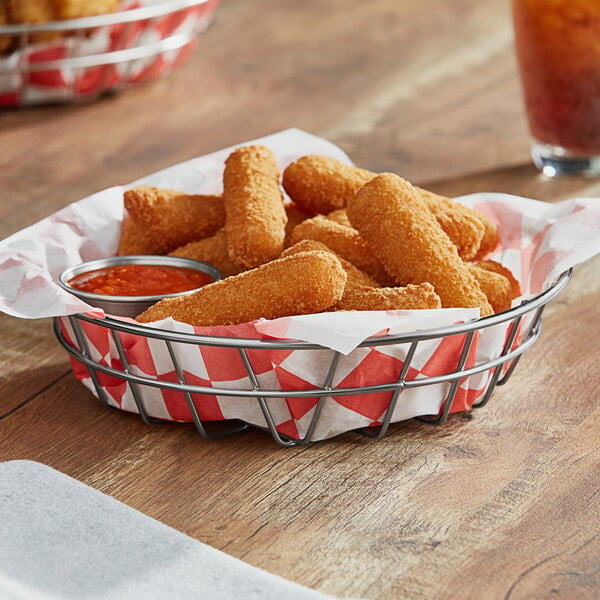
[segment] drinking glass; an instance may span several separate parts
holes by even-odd
[[[512,0],[516,50],[530,132],[532,139],[531,152],[534,163],[545,175],[577,174],[589,176],[600,176],[600,0]]]

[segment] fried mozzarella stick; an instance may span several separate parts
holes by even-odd
[[[360,187],[373,178],[376,174],[364,169],[352,166],[335,159],[319,155],[307,155],[290,164],[284,171],[282,182],[285,190],[292,200],[301,206],[316,213],[325,214],[345,207],[348,201]]]
[[[61,19],[67,19],[78,18],[103,14],[116,10],[119,0],[54,0],[56,18]]]
[[[347,280],[342,299],[332,307],[332,310],[402,310],[432,308],[441,308],[441,302],[432,285],[428,283],[403,287],[384,288],[366,274],[344,259],[336,255],[347,274]],[[285,250],[281,256],[290,256],[299,252],[314,250],[320,250],[336,254],[329,248],[320,242],[307,239],[299,242]]]
[[[284,244],[286,247],[290,245],[290,237],[293,230],[298,224],[307,219],[315,216],[314,213],[306,211],[293,202],[291,202],[285,205],[285,209],[287,217],[287,222],[285,228],[285,240]]]
[[[273,319],[285,316],[322,312],[334,304],[342,297],[346,281],[346,274],[337,258],[328,252],[310,251],[275,260],[256,268],[208,285],[191,294],[174,298],[165,298],[135,318],[140,322],[149,322],[171,317],[178,321],[198,326],[232,325],[262,318]]]
[[[195,242],[191,242],[169,253],[169,256],[183,257],[210,263],[219,269],[223,278],[239,273],[241,271],[230,258],[228,252],[227,240],[224,228],[222,228],[213,236]]]
[[[8,17],[8,22],[16,24],[24,23],[35,24],[53,21],[55,16],[53,4],[51,0],[5,0]],[[61,36],[61,32],[43,32],[29,34],[29,41],[35,42],[51,40]]]
[[[347,204],[347,213],[350,221],[368,243],[387,270],[400,285],[416,284],[430,282],[441,299],[443,307],[479,307],[483,317],[492,314],[493,310],[476,280],[458,254],[456,247],[438,223],[420,196],[419,192],[408,182],[394,174],[381,174],[365,184]]]
[[[227,236],[230,257],[242,270],[256,267],[278,257],[283,252],[287,217],[279,184],[280,174],[276,160],[270,148],[258,145],[241,147],[230,154],[226,161],[223,179],[224,189],[223,196],[226,214],[225,228]]]
[[[372,310],[403,310],[426,309],[436,309],[441,308],[441,301],[434,288],[429,282],[415,285],[410,284],[404,287],[370,288],[365,287],[352,289],[346,292],[340,301],[336,305],[336,310],[355,310],[359,311]]]
[[[367,182],[375,177],[376,173],[346,164],[337,160],[317,155],[307,155],[290,164],[285,170],[283,176],[283,186],[293,201],[309,210],[324,214],[344,208],[352,196]],[[465,260],[473,260],[477,255],[484,256],[494,249],[498,242],[496,228],[486,217],[465,206],[423,189],[417,188],[423,199],[442,227],[457,247],[460,256]]]
[[[301,222],[294,230],[290,238],[291,243],[294,244],[302,240],[309,239],[318,241],[326,245],[334,252],[383,285],[391,284],[393,281],[379,260],[373,253],[370,247],[354,228],[345,226],[329,219],[322,215]]]
[[[451,200],[422,188],[416,187],[421,197],[440,225],[455,245],[459,254],[464,261],[474,260],[483,244],[487,248],[492,244],[496,247],[498,239],[492,240],[486,239],[486,233],[493,234],[497,236],[495,226],[488,221],[490,228],[489,233],[485,222],[486,218],[467,207]]]
[[[511,305],[511,285],[509,280],[501,274],[481,268],[474,264],[468,265],[470,271],[479,284],[481,289],[486,296],[495,313],[510,309]]]
[[[9,20],[8,15],[7,8],[4,3],[0,0],[0,26],[8,24]],[[11,46],[12,42],[11,36],[7,35],[0,35],[0,54],[6,50]]]
[[[316,250],[330,252],[338,258],[347,275],[347,279],[344,294],[348,293],[349,290],[357,288],[371,287],[376,288],[381,286],[376,281],[348,261],[338,255],[326,245],[315,240],[307,239],[300,241],[286,249],[282,254],[281,257],[291,256],[300,252],[312,251]]]
[[[351,224],[347,216],[345,208],[337,209],[327,214],[327,218],[331,220],[335,221],[343,225],[350,226],[351,228]]]
[[[478,281],[482,290],[486,295],[495,312],[502,312],[511,308],[513,300],[521,295],[521,291],[520,286],[510,270],[499,263],[495,261],[481,261],[469,266],[472,272]]]
[[[162,253],[162,247],[154,241],[152,237],[147,237],[139,225],[129,217],[126,217],[122,224],[120,240],[119,242],[118,255],[153,255]]]
[[[143,186],[127,190],[124,195],[124,203],[128,213],[147,237],[152,237],[162,253],[167,253],[190,242],[211,236],[225,224],[225,210],[222,198],[214,195],[190,195],[174,190]]]

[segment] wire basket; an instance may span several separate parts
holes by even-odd
[[[450,413],[482,407],[487,403],[495,387],[507,382],[521,356],[540,335],[544,307],[564,289],[571,277],[571,271],[567,271],[548,289],[511,310],[472,322],[404,335],[375,336],[366,340],[347,357],[329,349],[321,383],[303,390],[294,385],[286,387],[261,384],[261,371],[255,366],[261,362],[261,354],[278,352],[319,353],[314,360],[323,364],[325,350],[320,346],[295,340],[237,339],[166,331],[106,317],[102,318],[89,314],[79,314],[55,319],[54,328],[59,341],[70,355],[75,373],[108,408],[117,406],[110,392],[117,387],[130,393],[135,405],[132,411],[138,413],[145,423],[153,425],[168,422],[153,415],[151,390],[180,395],[199,434],[205,439],[213,439],[255,427],[269,431],[276,442],[283,446],[294,446],[329,437],[318,430],[333,431],[328,420],[337,418],[332,408],[350,397],[355,405],[368,397],[379,398],[381,414],[367,427],[360,427],[353,430],[376,439],[381,439],[395,420],[404,395],[414,390],[428,393],[435,388],[443,394],[437,414],[422,414],[418,418],[432,424],[443,424]],[[189,376],[189,367],[182,358],[189,356],[191,349],[233,352],[241,362],[247,376],[243,385],[200,385]],[[357,352],[373,351],[402,357],[394,374],[373,372],[374,380],[357,386],[340,384],[339,370]],[[144,342],[164,346],[163,361],[170,361],[171,368],[163,369],[169,376],[144,373],[135,366],[131,349]],[[278,415],[282,402],[305,404],[309,401],[310,407],[301,418],[304,428],[301,434],[294,434],[281,427]],[[241,416],[226,421],[227,428],[215,428],[214,415],[204,414],[207,399],[230,399],[240,410]],[[421,347],[434,344],[447,347],[446,359],[436,373],[427,375],[417,363]],[[485,335],[501,341],[492,352],[482,357],[477,349]],[[100,351],[94,347],[94,331],[109,336],[113,356],[109,357],[107,347]],[[476,380],[476,394],[469,395],[467,382]],[[251,422],[242,416],[254,413],[261,415],[262,425],[253,417]],[[223,355],[223,361],[231,361],[231,356]]]
[[[108,92],[114,92],[135,84],[169,74],[186,60],[197,42],[198,37],[211,22],[220,0],[165,0],[161,2],[143,6],[141,2],[123,3],[123,10],[98,16],[33,24],[20,24],[0,25],[0,42],[9,40],[9,51],[0,56],[0,106],[25,106],[46,103],[62,103],[94,99]]]

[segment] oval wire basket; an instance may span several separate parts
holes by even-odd
[[[125,383],[131,392],[140,416],[147,425],[171,422],[151,417],[144,398],[144,387],[182,392],[198,432],[203,438],[212,439],[239,432],[258,425],[238,419],[227,428],[210,431],[208,421],[201,418],[194,395],[235,397],[237,402],[252,402],[264,417],[266,427],[257,427],[269,431],[276,442],[284,447],[310,443],[321,418],[327,418],[323,411],[325,403],[339,397],[389,392],[389,399],[377,426],[364,427],[354,430],[372,438],[381,439],[387,432],[404,390],[444,384],[445,395],[438,414],[418,416],[420,420],[433,424],[443,424],[452,411],[461,383],[478,374],[486,374],[487,380],[476,401],[469,409],[480,408],[486,404],[496,386],[507,382],[521,356],[541,334],[542,314],[545,306],[565,288],[573,272],[569,270],[561,275],[547,290],[505,312],[471,322],[408,334],[375,336],[363,341],[358,348],[377,348],[402,346],[404,359],[400,373],[394,380],[372,385],[342,387],[333,384],[342,354],[334,350],[322,385],[307,389],[275,389],[263,387],[249,357],[249,351],[290,350],[304,352],[323,350],[321,346],[301,341],[262,339],[237,339],[167,331],[113,319],[80,314],[55,319],[54,328],[57,338],[75,362],[85,367],[91,381],[93,391],[105,406],[116,408],[109,400],[99,374],[107,375]],[[196,385],[188,381],[175,349],[177,344],[234,349],[239,353],[251,384],[250,389]],[[177,376],[175,381],[134,373],[122,338],[122,334],[163,341]],[[441,341],[459,336],[463,338],[451,367],[433,376],[408,377],[420,343],[428,341]],[[304,435],[298,437],[282,434],[277,426],[270,399],[317,399]],[[109,330],[120,360],[109,365],[94,358],[83,328],[87,324]],[[504,343],[495,356],[480,360],[469,360],[475,336],[496,326],[505,328]],[[66,335],[62,319],[69,323],[74,335],[72,342]]]
[[[66,102],[95,99],[104,93],[118,91],[135,83],[169,74],[186,59],[197,41],[198,36],[209,26],[220,0],[166,0],[155,4],[88,17],[32,24],[18,24],[0,25],[0,41],[7,36],[12,40],[10,54],[0,55],[0,106],[23,106],[48,102]],[[36,36],[56,34],[57,39],[41,43],[31,43]],[[99,32],[104,32],[101,43],[89,43],[91,36],[99,37]]]

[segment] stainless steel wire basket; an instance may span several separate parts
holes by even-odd
[[[359,433],[379,440],[385,435],[405,394],[414,389],[443,389],[439,413],[417,417],[430,424],[442,424],[456,407],[458,393],[467,381],[476,378],[484,382],[478,391],[477,400],[469,409],[480,408],[487,403],[496,386],[506,383],[514,370],[520,357],[535,341],[541,333],[543,311],[547,304],[563,290],[571,278],[571,271],[566,271],[548,289],[508,311],[475,321],[411,334],[376,336],[365,340],[354,352],[369,349],[400,353],[403,359],[400,370],[392,377],[388,374],[368,385],[350,386],[335,384],[341,363],[349,358],[328,349],[324,380],[308,389],[266,387],[260,381],[260,376],[254,365],[257,354],[278,351],[291,351],[303,353],[321,352],[317,360],[323,361],[323,347],[301,341],[262,339],[237,339],[166,331],[113,319],[80,314],[55,319],[55,333],[76,366],[85,371],[91,389],[104,405],[114,407],[107,393],[107,375],[111,381],[127,387],[135,402],[135,409],[146,424],[155,425],[166,421],[152,417],[145,395],[145,390],[154,389],[181,394],[198,432],[203,438],[212,439],[256,427],[269,431],[275,441],[282,446],[305,444],[320,438],[315,435],[332,413],[327,407],[338,399],[351,396],[360,399],[375,394],[386,398],[383,412],[376,425],[354,429]],[[190,379],[181,360],[182,348],[215,348],[236,353],[243,363],[248,383],[242,386],[199,385]],[[140,373],[132,364],[128,348],[132,339],[163,345],[175,375],[168,378]],[[202,403],[209,397],[233,398],[240,406],[253,407],[264,419],[263,425],[237,418],[226,422],[228,427],[215,430],[215,424],[202,416]],[[433,376],[415,375],[414,364],[422,344],[456,340],[450,362]],[[302,436],[283,433],[277,423],[275,402],[313,399],[314,403],[306,418]],[[116,353],[111,360],[95,357],[85,329],[99,327],[109,336]],[[501,340],[496,350],[484,357],[476,356],[473,351],[479,338],[495,330]]]
[[[0,55],[0,106],[24,106],[43,103],[80,101],[94,99],[108,92],[114,92],[140,82],[169,74],[186,60],[200,35],[211,22],[220,0],[165,0],[161,2],[131,8],[127,8],[107,14],[82,18],[41,23],[0,25],[0,41],[10,39],[9,49]],[[52,39],[39,43],[40,36]]]

